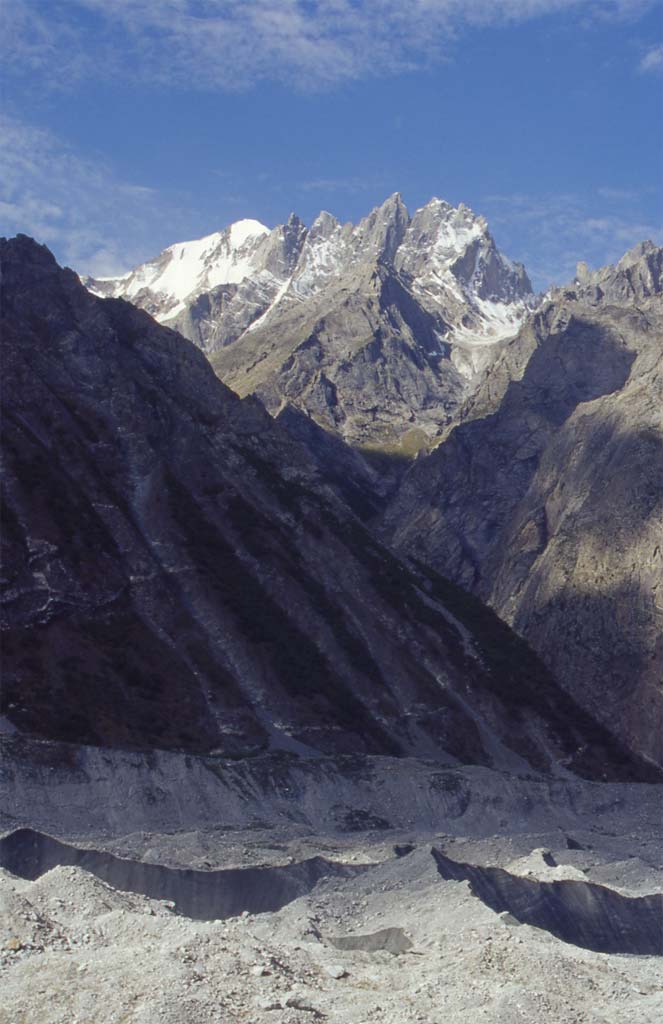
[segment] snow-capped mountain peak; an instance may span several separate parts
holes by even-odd
[[[123,297],[145,308],[161,321],[168,320],[184,310],[186,301],[221,284],[241,282],[257,268],[257,256],[261,243],[270,232],[269,228],[256,220],[246,219],[234,223],[223,230],[198,239],[172,244],[154,259],[116,279],[86,279],[85,283],[91,291],[102,296]]]
[[[454,261],[463,255],[471,244],[489,236],[485,218],[475,214],[462,203],[457,207],[434,197],[424,206],[417,210],[413,216],[397,256],[396,264],[399,268],[409,272],[419,268],[423,261],[434,263],[437,269],[450,269]]]
[[[257,220],[249,219],[243,219],[232,224],[229,229],[230,233],[230,242],[233,247],[238,248],[242,246],[249,238],[254,238],[269,233],[270,229]]]
[[[393,418],[398,428],[416,421],[433,434],[495,354],[496,343],[516,334],[529,308],[531,287],[523,268],[501,256],[483,218],[461,203],[458,207],[436,197],[410,215],[399,193],[394,193],[357,223],[343,223],[322,211],[308,229],[295,214],[271,230],[256,220],[243,220],[205,238],[172,245],[156,258],[115,281],[88,281],[88,286],[99,295],[124,296],[193,341],[209,355],[221,377],[240,393],[257,392],[270,409],[277,408],[284,395],[300,402],[324,424],[362,441],[386,434],[383,420]],[[372,378],[373,358],[382,369]],[[301,344],[303,353],[291,358]]]
[[[119,278],[86,280],[87,287],[101,296],[122,296],[145,308],[161,322],[169,323],[187,311],[198,297],[224,286],[224,316],[229,302],[249,304],[239,317],[232,315],[232,339],[259,319],[263,324],[275,304],[306,300],[355,267],[377,261],[390,265],[408,281],[420,300],[440,312],[453,303],[468,304],[470,315],[464,326],[480,334],[480,322],[487,318],[481,303],[489,303],[492,340],[517,326],[522,298],[532,291],[523,269],[504,258],[495,246],[485,219],[461,203],[457,207],[436,196],[410,216],[400,194],[395,192],[356,225],[342,224],[328,212],[321,212],[308,230],[294,213],[286,223],[271,230],[257,220],[244,219],[204,238],[173,244],[154,259]]]
[[[464,376],[471,376],[484,365],[492,345],[516,333],[527,311],[531,286],[523,267],[510,261],[500,253],[489,231],[486,219],[462,203],[456,207],[445,201],[435,197],[414,213],[393,261],[395,266],[423,306],[441,317],[448,326],[444,340],[454,346],[452,360]]]

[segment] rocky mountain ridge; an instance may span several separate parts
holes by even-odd
[[[652,774],[574,704],[521,641],[481,604],[427,569],[411,571],[370,535],[324,483],[310,458],[255,400],[240,400],[220,383],[197,348],[122,300],[99,300],[86,291],[72,272],[59,269],[48,250],[21,236],[1,243],[5,406],[3,422],[4,726],[23,735],[110,747],[169,749],[237,758],[268,750],[315,756],[324,753],[424,754],[447,764],[471,762],[518,770],[575,771],[592,777],[649,778]]]
[[[581,265],[574,286],[557,289],[504,348],[460,415],[461,422],[430,456],[412,465],[384,517],[385,535],[399,549],[427,562],[484,598],[536,648],[561,683],[630,745],[659,764],[663,759],[663,610],[661,605],[663,512],[663,250],[648,242],[635,247],[615,265],[591,273]]]
[[[295,404],[322,425],[354,444],[417,448],[436,435],[468,393],[478,370],[491,361],[500,342],[516,333],[532,300],[530,283],[522,265],[510,263],[497,249],[483,217],[435,198],[410,216],[399,194],[395,194],[356,225],[341,223],[323,211],[307,229],[295,215],[272,231],[254,221],[245,221],[200,241],[173,245],[154,260],[119,279],[84,282],[98,295],[125,297],[189,338],[207,353],[220,377],[241,395],[257,394],[274,414],[285,401]]]

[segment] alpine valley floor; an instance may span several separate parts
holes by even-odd
[[[652,1024],[662,1018],[663,888],[662,789],[656,785],[590,783],[573,778],[512,775],[481,767],[449,768],[423,761],[382,757],[301,758],[282,754],[236,762],[168,753],[138,754],[8,738],[2,747],[6,794],[0,819],[1,1021],[5,1024],[213,1024],[291,1024],[315,1020],[352,1024],[472,1024],[477,1020],[508,1024]]]

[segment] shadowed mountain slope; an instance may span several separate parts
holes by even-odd
[[[385,534],[402,552],[412,554],[474,591],[528,640],[572,695],[632,747],[663,764],[663,554],[663,250],[647,242],[631,251],[616,265],[591,274],[581,266],[574,287],[558,289],[505,348],[464,411],[464,420],[428,458],[419,460],[407,474],[385,517]]]
[[[4,389],[4,652],[3,709],[9,726],[31,735],[106,746],[173,749],[238,756],[279,748],[301,753],[330,752],[413,753],[453,761],[549,769],[560,763],[589,776],[648,778],[647,769],[624,752],[560,690],[538,660],[492,613],[430,573],[410,571],[371,537],[351,511],[323,484],[312,461],[254,400],[241,401],[219,382],[200,351],[122,300],[95,298],[41,246],[21,235],[1,243]]]

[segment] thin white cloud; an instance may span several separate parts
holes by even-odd
[[[193,87],[231,89],[244,88],[260,80],[278,80],[316,88],[371,75],[391,73],[421,65],[444,56],[463,27],[520,22],[565,11],[587,18],[636,16],[658,0],[539,0],[296,0],[132,0],[20,0],[2,4],[4,23],[0,28],[6,47],[5,66],[47,74],[50,85],[71,85],[91,75],[106,75]]]
[[[51,133],[5,115],[0,117],[0,234],[26,233],[52,248],[59,260],[80,272],[103,276],[122,272],[148,256],[154,255],[152,248],[163,229],[164,220],[172,226],[172,234],[176,238],[181,228],[177,213],[157,192],[143,185],[118,180],[109,168],[82,157]]]
[[[101,276],[122,273],[174,241],[215,229],[220,224],[204,224],[178,198],[176,202],[141,183],[121,181],[105,163],[85,158],[50,133],[6,116],[0,116],[0,234],[28,233],[51,247],[59,260],[80,272]],[[571,193],[542,196],[519,194],[486,196],[478,206],[486,216],[501,248],[524,262],[537,288],[570,280],[579,258],[596,267],[617,260],[627,248],[646,238],[663,242],[663,224],[651,222],[641,215],[646,205],[638,193],[604,184],[591,197]],[[302,195],[315,195],[317,191],[340,194],[363,191],[364,181],[355,178],[319,179],[299,183]]]
[[[382,183],[374,178],[348,177],[346,178],[317,178],[301,182],[298,188],[307,193],[334,193],[357,194],[362,192],[372,191]]]
[[[597,191],[599,201],[593,196],[566,194],[537,196],[524,194],[486,196],[482,204],[482,212],[486,215],[497,242],[509,254],[523,261],[536,287],[543,290],[551,284],[563,284],[572,280],[577,261],[584,260],[593,268],[616,262],[627,249],[648,238],[660,245],[663,241],[663,223],[655,223],[640,217],[630,202],[626,207],[620,190],[605,187]]]
[[[641,198],[640,193],[632,189],[627,189],[608,186],[602,186],[597,189],[597,195],[602,199],[609,201],[629,203],[634,202]]]
[[[641,59],[639,63],[639,69],[641,73],[663,73],[663,43],[648,50]]]

